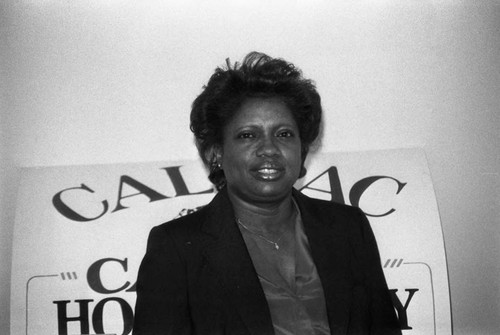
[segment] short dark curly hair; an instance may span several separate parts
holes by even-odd
[[[214,149],[223,146],[223,131],[225,127],[246,99],[251,98],[280,98],[291,111],[299,129],[302,159],[303,164],[311,146],[316,140],[320,132],[322,114],[321,99],[312,80],[303,78],[301,71],[292,64],[282,59],[274,58],[260,52],[250,52],[241,63],[236,62],[232,67],[226,58],[226,66],[217,68],[200,95],[193,101],[190,119],[190,129],[194,134],[197,147],[201,158],[210,171],[209,179],[220,190],[225,184],[225,178],[224,173],[217,164]],[[306,173],[303,166],[300,178]]]

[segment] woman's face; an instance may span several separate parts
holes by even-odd
[[[290,195],[293,185],[299,176],[301,168],[301,141],[299,135],[299,130],[291,112],[285,104],[277,99],[251,98],[245,101],[224,129],[223,136],[223,145],[221,155],[221,162],[227,182],[228,192],[244,201],[253,203],[266,202],[281,200]]]

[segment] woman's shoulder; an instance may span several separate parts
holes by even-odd
[[[152,233],[157,234],[181,234],[190,232],[198,230],[203,219],[206,215],[206,205],[201,207],[195,210],[183,211],[180,216],[156,226],[151,230]]]
[[[147,250],[152,253],[155,250],[163,250],[166,248],[170,248],[174,246],[181,246],[189,242],[193,237],[198,236],[203,216],[204,209],[202,208],[197,211],[177,218],[176,218],[153,227],[150,232],[148,237]]]
[[[182,210],[180,216],[157,226],[152,229],[150,235],[158,235],[164,237],[167,235],[175,239],[186,241],[192,239],[197,239],[205,233],[211,233],[218,230],[221,222],[228,218],[233,218],[234,216],[228,199],[224,192],[218,192],[208,204],[192,209],[186,210]]]

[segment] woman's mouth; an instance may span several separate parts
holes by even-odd
[[[258,179],[262,179],[268,181],[276,180],[277,179],[282,175],[283,169],[271,167],[263,167],[256,170]]]

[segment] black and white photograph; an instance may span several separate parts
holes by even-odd
[[[4,0],[0,6],[0,334],[21,335],[492,335],[500,333],[500,49],[500,2],[496,0],[360,0],[150,0]]]

